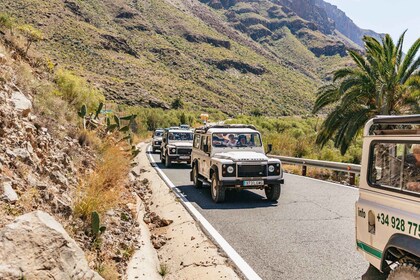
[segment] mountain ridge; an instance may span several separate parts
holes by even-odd
[[[285,0],[249,2],[232,0],[192,1],[168,0],[163,1],[151,0],[139,1],[117,0],[88,0],[84,1],[68,0],[43,1],[39,0],[4,0],[4,10],[22,23],[32,24],[44,33],[45,40],[36,45],[36,50],[47,60],[60,67],[69,69],[84,77],[103,90],[107,98],[122,104],[169,109],[173,100],[180,98],[185,101],[185,110],[221,111],[229,115],[248,113],[257,108],[267,115],[282,115],[305,114],[310,112],[316,88],[330,79],[334,69],[350,63],[345,50],[353,47],[349,40],[344,40],[331,30],[331,20],[325,28],[333,33],[327,35],[321,32],[316,23],[303,19],[289,8],[279,3],[289,3]],[[314,6],[318,14],[313,18],[325,21],[326,15],[321,8]]]

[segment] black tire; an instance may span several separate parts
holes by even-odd
[[[390,273],[387,279],[390,280],[416,280],[420,279],[420,271],[419,267],[412,265],[414,264],[405,263],[403,264],[398,266],[390,272]]]
[[[198,166],[195,164],[192,170],[193,170],[193,180],[195,188],[201,188],[203,184],[203,182],[199,180]]]
[[[269,201],[276,201],[279,199],[281,192],[281,185],[279,184],[272,184],[274,185],[269,185],[265,188],[265,192],[266,196]]]
[[[165,157],[165,166],[166,168],[170,168],[172,163],[170,158],[168,154],[166,154]]]
[[[212,176],[211,185],[211,193],[213,201],[217,203],[223,202],[225,199],[225,188],[220,185],[220,180],[219,182],[218,176],[216,172],[214,172]]]

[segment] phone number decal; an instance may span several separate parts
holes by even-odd
[[[404,219],[392,216],[390,219],[388,214],[380,213],[378,213],[377,218],[378,222],[379,222],[383,225],[390,226],[394,229],[398,230],[402,232],[408,232],[408,234],[413,235],[416,237],[420,237],[420,224],[415,223],[413,222],[404,220]]]

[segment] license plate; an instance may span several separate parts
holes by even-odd
[[[245,181],[243,182],[243,186],[259,186],[264,185],[264,181],[263,180],[260,180],[256,181]]]
[[[179,156],[179,159],[187,159],[187,160],[191,158],[188,156]]]

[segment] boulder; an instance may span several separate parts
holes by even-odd
[[[21,113],[24,117],[28,116],[32,108],[32,102],[23,94],[20,92],[16,91],[12,93],[11,99],[13,103],[16,110]]]
[[[3,195],[2,196],[4,200],[14,203],[15,202],[18,200],[18,196],[16,192],[14,190],[12,186],[12,182],[9,178],[8,180],[6,180],[1,183]]]
[[[90,269],[86,260],[83,252],[70,237],[61,225],[50,215],[42,211],[35,211],[19,217],[12,223],[0,230],[0,257],[1,261],[0,270],[0,279],[16,279],[16,274],[20,271],[19,279],[104,279],[95,272]]]

